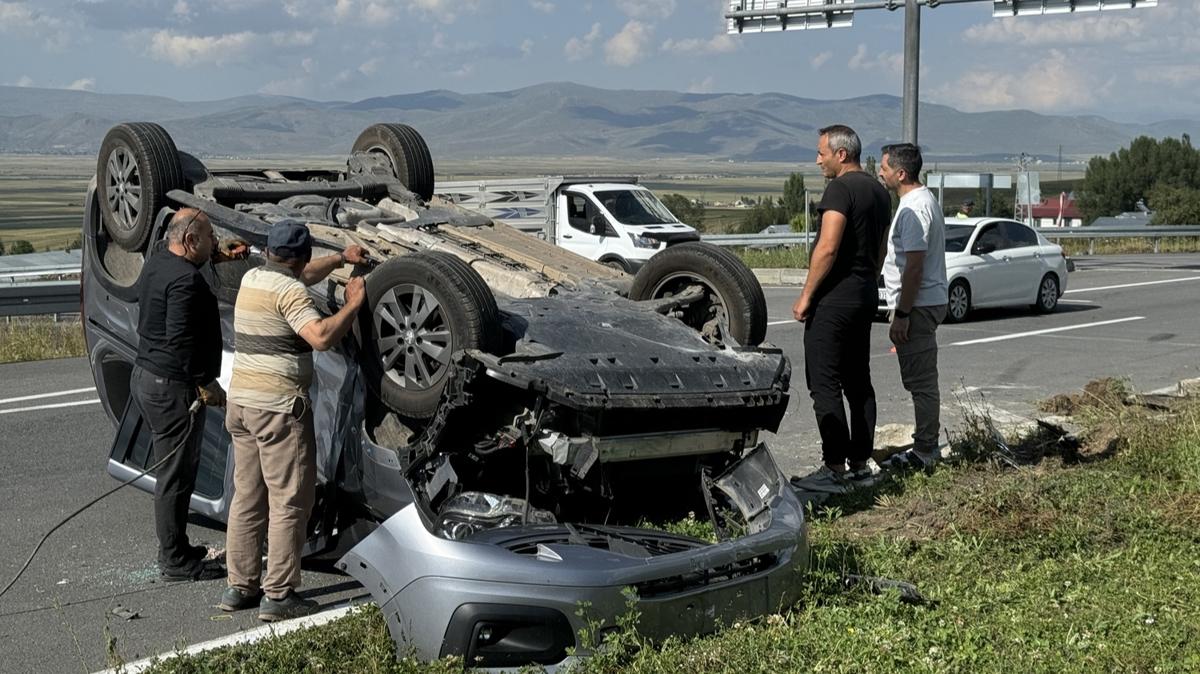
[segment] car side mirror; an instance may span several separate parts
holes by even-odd
[[[602,215],[594,215],[589,226],[589,233],[604,237],[607,223]]]
[[[977,243],[974,248],[973,254],[978,255],[990,254],[996,250],[996,245],[989,243]]]

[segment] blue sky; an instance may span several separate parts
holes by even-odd
[[[728,0],[0,0],[0,84],[162,95],[189,101],[258,93],[292,95],[321,100],[345,100],[441,88],[465,92],[508,90],[548,81],[567,81],[607,88],[754,93],[774,91],[819,99],[900,92],[903,12],[861,11],[852,28],[727,37],[722,16]],[[947,5],[923,11],[922,99],[972,111],[1023,108],[1049,113],[1093,113],[1127,122],[1200,117],[1200,0],[1159,0],[1159,8],[1060,17],[991,18],[991,3]]]

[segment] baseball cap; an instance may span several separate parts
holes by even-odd
[[[267,245],[269,252],[281,258],[290,259],[310,259],[312,252],[312,238],[308,227],[298,219],[286,218],[275,223],[268,232]]]

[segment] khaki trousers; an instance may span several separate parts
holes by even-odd
[[[229,401],[226,414],[226,427],[232,437],[234,449],[234,493],[229,510],[226,547],[229,585],[248,594],[261,589],[268,598],[281,599],[301,584],[301,552],[306,536],[306,524],[315,499],[316,468],[315,461],[315,438],[312,413],[307,399],[299,398],[292,412],[277,412],[245,407]],[[267,545],[266,574],[262,574],[261,557],[264,531]]]
[[[938,371],[936,331],[938,326],[945,318],[947,305],[913,307],[909,319],[909,341],[905,344],[896,346],[903,387],[911,394],[914,406],[915,431],[913,435],[914,449],[924,454],[935,452],[939,446],[940,426],[940,395]],[[889,312],[889,321],[893,315]]]

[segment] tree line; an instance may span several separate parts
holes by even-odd
[[[1095,157],[1090,160],[1076,201],[1087,223],[1099,217],[1134,211],[1140,201],[1152,212],[1151,225],[1200,225],[1200,151],[1193,147],[1188,133],[1179,138],[1158,139],[1145,136],[1134,139],[1129,146],[1104,157]]]

